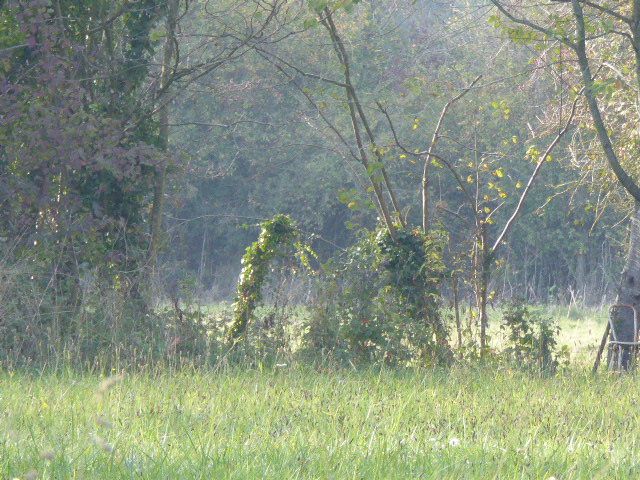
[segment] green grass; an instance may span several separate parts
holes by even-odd
[[[218,371],[190,370],[129,373],[112,385],[99,375],[66,371],[40,373],[0,372],[0,478],[43,479],[251,479],[255,478],[380,479],[398,478],[453,479],[521,478],[544,479],[640,478],[640,386],[633,375],[589,374],[588,362],[579,363],[549,379],[505,368],[457,366],[450,370],[416,370],[322,371],[288,366],[263,372],[234,370]],[[605,317],[589,314],[587,319],[575,314],[561,320],[564,329],[560,343],[573,342],[574,355],[590,359]]]
[[[453,478],[636,478],[640,475],[639,386],[635,378],[604,375],[594,378],[578,371],[566,372],[553,378],[538,378],[515,372],[461,368],[450,371],[317,372],[310,370],[285,368],[267,372],[188,372],[126,375],[123,380],[102,394],[98,377],[68,373],[33,375],[3,373],[0,379],[0,478],[146,478],[150,479],[273,478]]]
[[[571,362],[578,364],[592,364],[594,359],[595,353],[603,335],[608,316],[608,310],[584,310],[573,308],[559,307],[546,312],[557,320],[561,329],[558,340],[559,345],[567,345],[572,355]]]

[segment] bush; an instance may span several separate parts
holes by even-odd
[[[503,353],[516,365],[545,373],[554,373],[559,365],[559,359],[562,354],[557,348],[557,336],[560,330],[558,325],[549,317],[532,312],[529,307],[520,300],[513,300],[504,310],[501,328],[508,332],[508,346]]]
[[[307,337],[309,348],[324,357],[328,354],[342,362],[362,363],[367,362],[380,362],[397,365],[442,363],[450,358],[446,329],[440,314],[440,286],[445,270],[442,258],[444,238],[439,232],[426,237],[418,230],[398,230],[396,240],[391,239],[386,229],[360,232],[359,241],[337,259],[325,267],[325,275],[319,286],[319,296]]]
[[[116,362],[125,363],[145,363],[165,357],[172,331],[177,323],[173,310],[169,315],[162,309],[151,308],[138,287],[142,280],[135,272],[129,275],[122,273],[115,274],[81,264],[76,270],[61,274],[56,264],[50,265],[30,257],[5,261],[0,266],[0,362],[16,365],[43,365],[63,359],[78,364],[92,364],[99,360],[104,365]]]

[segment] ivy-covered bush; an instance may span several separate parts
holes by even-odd
[[[275,261],[281,258],[294,257],[298,259],[303,266],[309,267],[309,255],[313,256],[313,251],[302,241],[300,233],[295,224],[289,216],[279,213],[270,220],[261,223],[261,230],[258,240],[248,247],[242,259],[242,270],[235,300],[233,321],[228,333],[229,340],[235,344],[244,334],[256,308],[262,299],[264,285]]]
[[[442,363],[450,357],[447,341],[447,332],[440,313],[440,288],[446,269],[442,259],[445,236],[439,232],[426,236],[419,230],[398,230],[395,241],[385,228],[374,231],[362,231],[358,242],[325,269],[325,276],[319,288],[317,304],[307,337],[311,351],[330,355],[343,362],[381,362],[398,365]]]

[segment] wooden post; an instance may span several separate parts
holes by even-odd
[[[600,364],[602,354],[606,345],[607,341],[610,331],[610,323],[608,320],[597,354],[594,364],[593,368],[592,373],[596,373],[597,370]]]

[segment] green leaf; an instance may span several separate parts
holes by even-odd
[[[373,175],[376,172],[384,168],[384,164],[381,162],[372,162],[374,163],[370,163],[367,167],[367,172],[369,176]]]
[[[326,0],[309,0],[309,5],[311,9],[317,13],[320,13],[326,7],[327,7],[329,2]]]
[[[306,18],[303,22],[303,26],[305,29],[309,29],[313,28],[319,24],[319,22],[317,18],[313,17],[308,17],[310,18]]]

